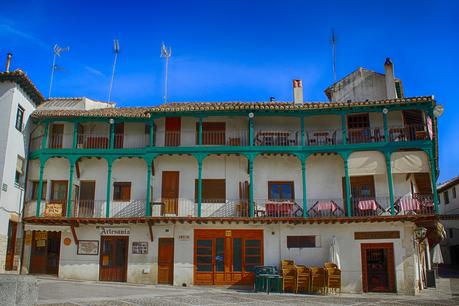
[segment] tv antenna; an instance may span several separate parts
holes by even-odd
[[[333,76],[335,82],[336,80],[336,41],[337,43],[336,38],[335,30],[333,28],[332,31],[331,36],[332,52],[333,70]]]
[[[168,65],[169,59],[171,56],[171,49],[169,46],[169,51],[163,41],[161,48],[161,53],[160,57],[163,58],[165,58],[165,74],[164,93],[164,103],[167,103],[167,99],[168,81]]]
[[[111,97],[114,79],[116,66],[117,60],[118,55],[120,51],[119,44],[119,42],[116,38],[114,41],[114,60],[113,64],[112,71],[111,79],[109,88],[108,101],[109,102],[111,101]]]
[[[50,85],[48,95],[48,99],[49,99],[51,95],[53,82],[54,77],[54,73],[57,69],[58,70],[62,68],[56,65],[56,56],[59,58],[62,52],[67,52],[71,49],[68,46],[64,48],[59,47],[56,43],[53,48],[53,59],[52,70],[51,74]]]

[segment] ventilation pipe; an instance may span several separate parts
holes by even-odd
[[[387,99],[394,99],[397,97],[396,93],[395,80],[394,73],[393,64],[390,58],[386,58],[386,60],[384,64],[385,75],[386,91]]]
[[[9,72],[9,70],[11,62],[12,55],[13,54],[9,53],[8,52],[7,57],[5,71],[8,72]]]
[[[293,80],[293,90],[294,104],[302,104],[303,102],[303,96],[302,81],[300,80]]]

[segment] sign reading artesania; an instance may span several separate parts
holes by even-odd
[[[130,235],[130,228],[120,227],[101,227],[100,235],[107,236],[126,236]]]

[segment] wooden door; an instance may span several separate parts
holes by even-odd
[[[61,232],[33,231],[32,238],[32,243],[30,265],[30,273],[35,274],[45,274],[58,275],[60,254],[60,250]]]
[[[62,124],[53,124],[51,130],[51,134],[49,143],[49,147],[52,148],[61,148],[63,147],[63,143],[64,125]]]
[[[100,262],[99,275],[99,279],[103,281],[126,282],[127,278],[127,269],[128,247],[128,236],[102,236],[101,239]]]
[[[395,272],[393,243],[370,243],[361,245],[362,276],[363,292],[395,292]]]
[[[178,146],[180,145],[181,123],[181,117],[166,117],[165,120],[165,146]]]
[[[46,273],[52,275],[58,275],[59,267],[60,252],[61,236],[61,232],[48,232],[47,242],[46,263]]]
[[[65,216],[66,214],[66,209],[68,190],[68,181],[66,180],[54,180],[50,182],[52,183],[51,187],[51,202],[54,203],[60,203],[62,206],[62,215]]]
[[[94,217],[94,211],[95,189],[95,181],[80,181],[79,205],[78,210],[78,217]]]
[[[123,148],[124,138],[124,123],[116,123],[114,129],[115,138],[114,141],[114,148]]]
[[[350,185],[351,203],[354,210],[359,200],[366,199],[375,199],[375,193],[374,176],[355,176],[350,178]],[[346,202],[345,177],[342,177],[343,203],[347,203]],[[345,204],[344,207],[345,213],[347,216],[347,208]]]
[[[159,243],[158,250],[158,284],[166,284],[173,285],[173,279],[174,257],[174,238],[159,238],[158,245]]]
[[[9,271],[18,269],[16,268],[18,267],[14,265],[14,257],[16,246],[17,227],[18,223],[10,220],[9,222],[8,231],[8,240],[7,244],[6,257],[5,270]]]
[[[178,209],[179,187],[179,171],[162,171],[162,191],[161,193],[162,201],[164,205],[162,214],[178,214]]]

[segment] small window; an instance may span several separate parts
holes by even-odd
[[[131,182],[115,182],[114,185],[113,201],[122,201],[127,202],[125,201],[130,201],[131,197]]]
[[[15,126],[18,131],[22,132],[23,128],[24,110],[24,108],[19,105],[18,106],[16,117],[16,121]]]
[[[452,189],[452,198],[455,199],[456,199],[456,190],[455,185]]]
[[[448,204],[449,204],[449,195],[448,190],[446,190],[443,195],[444,195],[444,199],[445,205]]]
[[[202,203],[226,203],[226,183],[225,179],[202,179]],[[197,204],[198,190],[198,181],[196,178],[195,183],[195,201]]]
[[[454,234],[453,235],[454,230],[451,228],[448,229],[449,238],[453,238]]]
[[[269,182],[268,183],[268,199],[271,200],[293,200],[294,198],[294,183],[292,182],[277,182],[271,181]]]
[[[287,248],[312,248],[316,247],[316,236],[287,236]]]
[[[32,191],[31,200],[36,200],[38,199],[38,195],[39,181],[33,181],[32,184]],[[45,181],[43,181],[42,186],[42,193],[41,200],[46,200],[47,188],[47,182]]]
[[[15,183],[18,185],[20,185],[24,173],[24,169],[25,159],[22,157],[18,155],[17,158],[17,162],[15,176]]]

